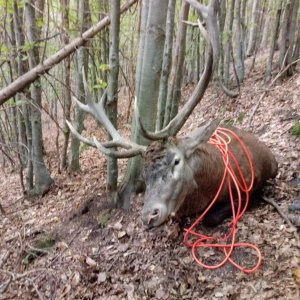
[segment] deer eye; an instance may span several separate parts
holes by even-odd
[[[175,158],[174,163],[174,165],[178,165],[180,162],[180,158]]]

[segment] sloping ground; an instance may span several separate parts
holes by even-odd
[[[193,261],[190,251],[182,243],[182,229],[192,221],[188,217],[180,226],[173,222],[145,232],[138,217],[143,203],[141,194],[133,199],[131,211],[110,210],[105,193],[105,158],[94,149],[84,149],[81,160],[83,170],[76,174],[57,174],[55,167],[56,157],[53,140],[56,132],[51,124],[46,125],[46,151],[56,184],[44,198],[32,200],[21,200],[17,174],[3,170],[0,175],[0,200],[7,214],[0,219],[0,299],[193,299],[299,299],[300,255],[294,232],[270,205],[263,205],[246,213],[238,226],[237,241],[255,243],[260,248],[263,258],[262,264],[257,272],[247,275],[235,269],[229,264],[215,271],[203,270]],[[183,133],[199,125],[203,120],[219,116],[241,127],[250,129],[266,142],[276,155],[280,168],[277,178],[265,191],[266,197],[273,198],[288,215],[288,205],[298,197],[299,189],[294,182],[300,171],[299,139],[290,134],[290,129],[300,115],[300,78],[298,74],[281,84],[270,89],[253,112],[263,90],[261,71],[253,71],[241,88],[241,96],[233,100],[228,98],[213,84],[183,129]],[[256,258],[249,250],[237,249],[233,258],[248,267],[256,263]],[[210,250],[203,252],[203,258],[213,263],[220,260],[221,254],[215,255]],[[90,134],[96,134],[97,127],[89,119],[88,123]],[[125,124],[126,105],[124,101],[120,124]],[[192,92],[190,87],[184,90],[184,100]],[[210,233],[222,230],[225,226],[219,226]],[[249,128],[249,119],[253,113],[253,123]],[[127,127],[122,127],[122,131],[128,135]],[[120,165],[124,171],[125,162],[121,160]],[[43,246],[35,241],[44,240]],[[97,133],[103,139],[103,132]],[[34,260],[34,254],[41,255]],[[46,248],[38,252],[36,248]],[[32,255],[25,254],[30,250]]]

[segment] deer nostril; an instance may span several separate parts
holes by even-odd
[[[158,219],[159,219],[160,215],[160,210],[158,209],[154,209],[152,213],[150,215],[149,213],[148,220],[148,225],[152,225],[150,224],[152,223]]]

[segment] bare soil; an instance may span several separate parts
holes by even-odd
[[[237,241],[255,243],[262,253],[263,260],[258,272],[248,275],[236,270],[230,263],[214,271],[203,269],[196,264],[191,255],[191,251],[182,243],[183,229],[193,221],[194,217],[187,218],[179,222],[172,220],[160,227],[149,230],[144,229],[139,218],[143,200],[142,194],[132,198],[130,211],[111,209],[105,190],[106,161],[104,156],[91,148],[83,149],[81,156],[82,171],[73,174],[57,173],[57,157],[54,144],[55,126],[45,117],[45,146],[48,164],[55,182],[50,192],[42,198],[24,199],[21,195],[17,172],[6,169],[0,172],[0,200],[6,214],[0,216],[0,299],[300,299],[299,288],[300,283],[299,246],[294,229],[287,225],[271,205],[262,204],[246,213],[238,225]],[[299,195],[299,186],[296,179],[300,174],[300,139],[290,134],[290,129],[300,118],[300,76],[297,72],[293,77],[273,87],[260,102],[249,127],[249,119],[263,91],[263,71],[258,67],[250,73],[241,87],[241,95],[235,99],[230,99],[213,83],[183,129],[182,135],[206,120],[217,116],[232,122],[237,126],[253,131],[272,149],[279,163],[279,174],[263,191],[264,196],[275,200],[285,214],[289,215],[288,207]],[[244,266],[255,265],[256,257],[246,249],[237,249],[232,257]],[[119,120],[122,133],[129,134],[125,119],[127,108],[127,97],[122,97],[121,102],[122,107]],[[87,135],[96,135],[102,140],[106,137],[89,117],[86,123]],[[221,253],[208,250],[201,253],[206,261],[213,263],[222,259]],[[199,230],[213,234],[224,230],[224,224],[211,230],[202,226]],[[189,86],[183,90],[183,99],[187,99],[193,87]],[[121,175],[124,171],[126,161],[120,161]],[[45,241],[43,250],[37,251],[41,240]]]

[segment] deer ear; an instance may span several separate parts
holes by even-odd
[[[183,137],[181,142],[183,149],[185,157],[188,158],[191,156],[200,144],[208,141],[211,136],[217,128],[220,122],[220,119],[216,119],[214,120],[209,122],[197,128],[190,133],[184,137]]]

